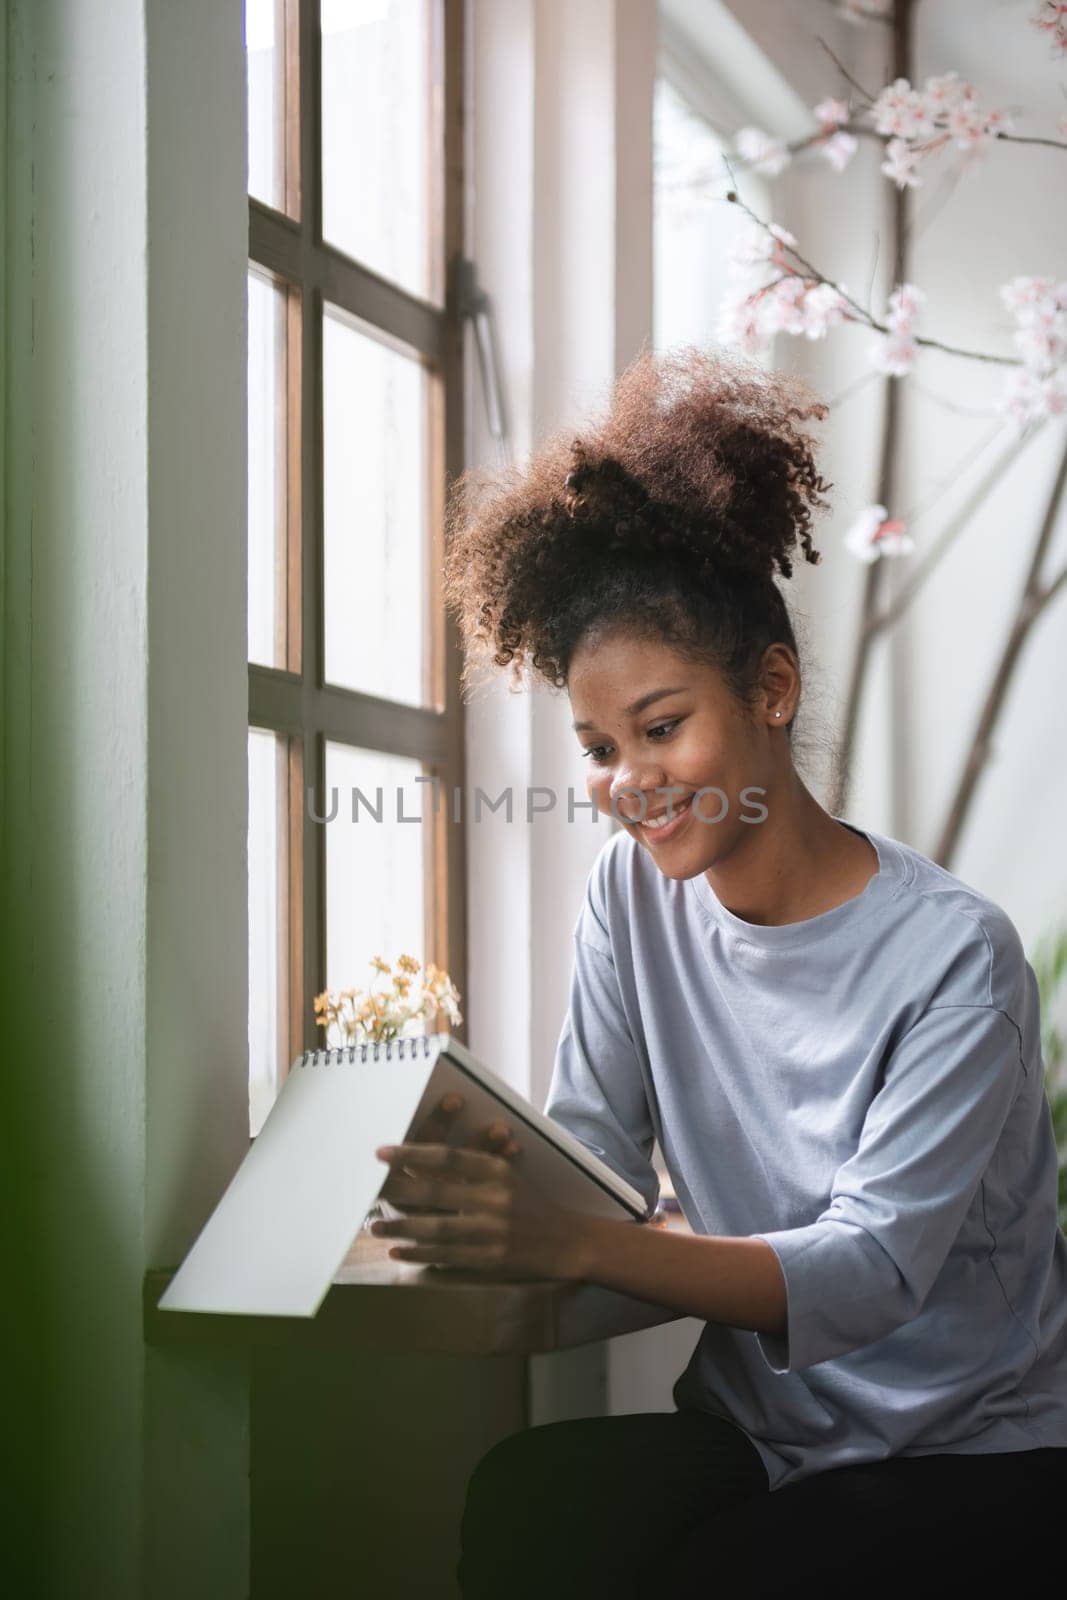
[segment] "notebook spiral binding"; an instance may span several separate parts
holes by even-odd
[[[434,1041],[432,1035],[410,1035],[387,1041],[368,1041],[362,1044],[305,1051],[296,1061],[300,1067],[338,1065],[344,1062],[366,1064],[370,1061],[412,1060],[430,1055]]]

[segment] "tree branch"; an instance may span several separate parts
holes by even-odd
[[[847,806],[851,779],[851,765],[862,698],[872,648],[871,619],[878,614],[880,597],[885,578],[883,560],[877,559],[866,569],[861,612],[847,694],[843,725],[837,745],[831,782],[829,809],[832,815],[842,815]],[[900,423],[901,387],[889,376],[884,384],[884,403],[878,477],[877,503],[889,506],[895,497],[896,455]],[[914,0],[894,0],[892,18],[891,77],[911,77]],[[894,189],[890,214],[890,246],[894,282],[906,282],[908,243],[908,190]]]
[[[933,859],[948,870],[972,804],[979,781],[992,755],[992,735],[1000,716],[1027,638],[1038,617],[1067,579],[1067,567],[1045,589],[1040,586],[1039,573],[1055,528],[1067,481],[1067,446],[1066,442],[1032,552],[1019,602],[977,722],[971,748],[959,779]]]

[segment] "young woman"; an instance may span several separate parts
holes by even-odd
[[[1057,1226],[1057,1160],[1043,1074],[1036,981],[1005,911],[906,844],[827,813],[803,783],[792,750],[803,684],[797,642],[776,576],[791,577],[794,547],[816,564],[810,523],[826,492],[804,423],[826,409],[796,382],[734,359],[693,350],[637,361],[619,381],[607,417],[552,441],[522,470],[465,482],[455,502],[445,586],[472,663],[479,652],[567,691],[591,799],[621,824],[596,855],[574,933],[573,980],[546,1110],[656,1205],[655,1137],[693,1235],[582,1217],[520,1199],[508,1155],[425,1142],[389,1152],[388,1198],[455,1208],[453,1216],[408,1214],[376,1228],[411,1241],[397,1257],[596,1282],[705,1320],[669,1413],[588,1418],[534,1427],[502,1441],[480,1461],[468,1485],[459,1576],[466,1599],[694,1592],[771,1595],[863,1573],[867,1584],[907,1582],[913,1594],[949,1579],[1018,1577],[1067,1490],[1067,1240]]]

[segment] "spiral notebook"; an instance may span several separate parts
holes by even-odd
[[[548,1118],[446,1033],[306,1053],[296,1058],[257,1138],[158,1304],[161,1310],[225,1314],[313,1317],[389,1173],[374,1152],[378,1146],[415,1140],[444,1095],[455,1089],[463,1096],[463,1108],[450,1119],[447,1143],[472,1145],[489,1122],[506,1119],[520,1150],[514,1159],[517,1178],[566,1208],[601,1217],[646,1221],[647,1208],[642,1195],[555,1121]]]

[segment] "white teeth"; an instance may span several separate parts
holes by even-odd
[[[687,807],[689,803],[688,800],[675,809],[673,815],[669,817],[665,814],[655,819],[650,819],[644,822],[642,826],[653,829],[658,829],[675,820]]]

